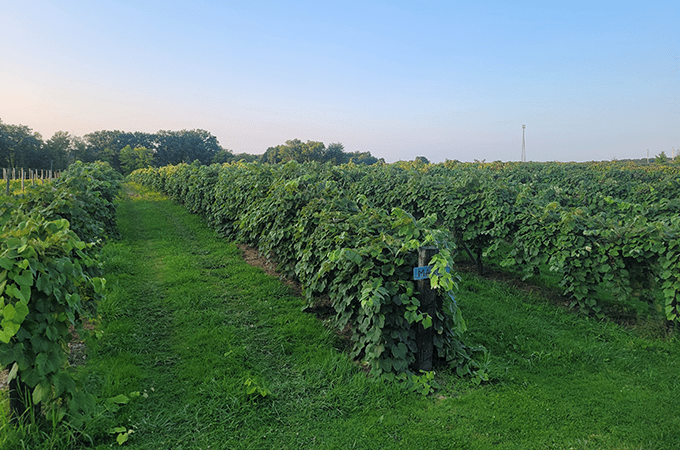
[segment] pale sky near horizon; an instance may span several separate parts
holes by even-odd
[[[580,161],[641,158],[680,149],[680,1],[469,2],[447,1],[338,1],[238,2],[205,0],[165,1],[5,0],[0,12],[0,119],[5,123],[26,125],[47,139],[59,130],[80,136],[96,130],[144,131],[204,129],[216,136],[222,146],[236,152],[260,153],[289,139],[341,142],[347,151],[367,151],[390,162],[424,156],[432,162],[455,160],[518,161],[521,154],[522,124],[526,124],[526,159],[536,161]]]

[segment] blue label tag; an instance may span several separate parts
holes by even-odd
[[[420,280],[424,279],[429,278],[429,273],[431,272],[432,266],[420,266],[422,267],[417,267],[413,269],[413,279],[416,280]]]
[[[428,278],[433,266],[421,266],[413,269],[413,279],[416,280],[420,280]],[[448,266],[446,269],[446,273],[450,273],[450,269]]]

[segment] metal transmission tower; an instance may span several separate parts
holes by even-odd
[[[523,124],[522,127],[523,132],[522,141],[521,161],[522,162],[526,162],[526,157],[525,138],[525,131],[526,125]]]

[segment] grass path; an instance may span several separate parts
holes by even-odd
[[[358,448],[547,449],[665,449],[680,448],[680,354],[676,340],[644,338],[611,324],[584,318],[503,286],[465,275],[459,295],[470,332],[470,341],[485,345],[490,351],[493,382],[480,388],[443,371],[438,376],[443,388],[433,397],[425,398],[368,378],[337,349],[341,343],[314,317],[301,311],[303,304],[283,283],[244,263],[235,245],[215,237],[202,221],[167,199],[137,187],[120,204],[118,218],[123,240],[107,244],[104,255],[108,296],[100,308],[105,334],[93,351],[87,368],[92,383],[103,397],[139,391],[145,394],[118,412],[119,424],[133,430],[125,447],[144,449]],[[109,449],[111,440],[101,440],[98,446]]]
[[[188,215],[183,209],[160,197],[146,195],[124,201],[119,208],[119,224],[124,240],[107,246],[105,255],[109,296],[101,310],[106,327],[105,337],[98,346],[99,371],[108,375],[102,380],[103,397],[140,390],[148,395],[126,408],[127,422],[134,431],[128,443],[137,448],[267,448],[271,439],[275,448],[302,448],[312,442],[345,445],[355,431],[347,418],[373,408],[390,409],[404,400],[398,389],[387,389],[372,381],[335,349],[336,338],[313,317],[300,311],[304,303],[279,281],[244,263],[236,246],[215,238],[197,217]],[[371,448],[381,447],[376,441]]]

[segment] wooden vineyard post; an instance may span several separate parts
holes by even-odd
[[[416,370],[430,371],[432,370],[434,355],[434,328],[431,326],[425,329],[421,323],[418,327],[416,337],[417,350],[416,361]],[[436,301],[437,291],[431,288],[429,277],[426,276],[417,280],[417,289],[419,293],[420,311],[434,317],[436,316]],[[432,257],[440,251],[435,247],[423,247],[419,249],[419,254],[418,263],[420,269],[428,266]]]
[[[24,189],[24,180],[25,172],[24,174],[24,169],[22,166],[21,171],[21,190],[23,193]]]
[[[9,195],[10,193],[10,181],[9,174],[7,169],[3,168],[3,178],[6,179],[6,195]]]

